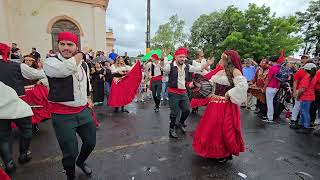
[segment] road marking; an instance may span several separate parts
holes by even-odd
[[[110,153],[116,151],[133,147],[137,147],[149,144],[153,144],[157,143],[158,144],[166,142],[167,142],[170,140],[166,137],[161,137],[160,139],[145,141],[135,143],[131,144],[120,145],[111,147],[104,148],[102,149],[95,150],[90,154],[92,155],[106,153]],[[55,156],[57,157],[52,156],[38,161],[33,161],[28,165],[34,165],[48,163],[53,163],[58,162],[62,160],[62,156]]]

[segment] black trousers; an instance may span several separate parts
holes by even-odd
[[[162,81],[161,80],[155,81],[153,79],[152,84],[152,88],[151,86],[152,91],[153,99],[155,103],[155,107],[158,108],[159,108],[159,107],[161,100],[162,83]]]
[[[260,114],[264,116],[268,115],[267,114],[267,104],[262,103],[260,100],[257,100],[257,108],[261,109],[260,110]]]
[[[180,123],[184,124],[185,120],[186,120],[190,113],[190,103],[189,98],[187,93],[183,94],[177,94],[168,92],[169,99],[170,113],[170,129],[174,129],[176,125],[176,119],[179,114],[179,113],[181,109]]]
[[[31,139],[32,139],[32,118],[30,117],[27,117],[18,119],[10,120],[0,120],[0,155],[5,165],[9,163],[11,161],[13,161],[12,154],[12,138],[11,131],[12,133],[11,123],[13,122],[16,124],[20,131],[20,144],[19,148],[20,154],[25,152],[28,151]]]
[[[93,119],[91,113],[92,109],[86,108],[81,112],[77,114],[61,115],[63,114],[52,114],[52,121],[56,136],[59,143],[60,148],[63,154],[62,162],[63,166],[66,171],[67,176],[74,176],[75,172],[75,162],[77,161],[81,163],[85,162],[95,147],[96,143],[96,127]],[[82,143],[80,154],[78,148],[78,142],[76,134],[80,136]]]
[[[320,105],[320,91],[315,91],[316,98],[315,101],[314,100],[311,104],[310,111],[311,120],[310,122],[314,123],[317,118],[317,113],[316,113]]]

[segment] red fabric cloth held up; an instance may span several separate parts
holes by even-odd
[[[115,78],[113,79],[111,87],[110,92],[109,98],[107,104],[112,107],[119,107],[124,106],[132,102],[140,85],[142,78],[142,73],[140,67],[140,62],[137,62],[130,72],[124,77],[122,79],[118,80]]]
[[[43,85],[35,85],[34,87],[25,89],[25,96],[22,96],[21,99],[23,99],[27,104],[32,105],[38,105],[43,107],[36,108],[32,108],[33,114],[34,114],[32,117],[32,122],[33,124],[37,124],[43,121],[43,120],[51,118],[51,113],[48,100],[48,89]]]

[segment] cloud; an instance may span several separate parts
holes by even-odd
[[[151,35],[153,36],[157,30],[159,25],[167,22],[171,15],[178,14],[179,18],[185,20],[186,24],[186,31],[189,31],[194,21],[202,14],[208,14],[214,11],[225,10],[228,6],[233,5],[244,11],[248,7],[249,3],[255,3],[260,6],[264,4],[272,9],[270,10],[278,16],[285,16],[294,15],[295,12],[300,11],[304,11],[308,6],[309,0],[296,0],[292,1],[288,0],[227,0],[223,1],[203,0],[173,0],[158,0],[156,1],[151,1]],[[119,54],[123,54],[126,50],[130,56],[135,56],[141,52],[144,53],[145,49],[146,27],[146,0],[136,0],[132,1],[122,0],[117,0],[113,1],[110,1],[107,9],[106,18],[107,29],[112,27],[116,40],[115,48]]]
[[[136,28],[137,27],[133,24],[125,24],[125,29],[127,32],[131,32],[135,30]]]

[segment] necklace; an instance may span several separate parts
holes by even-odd
[[[81,75],[82,74],[80,79],[80,76],[78,72],[77,72],[75,76],[78,82],[78,88],[80,91],[81,87],[81,83],[79,82],[83,81],[84,77],[84,74],[83,69],[84,68],[80,67],[81,71]]]

